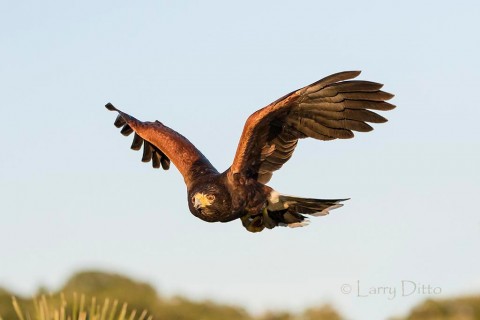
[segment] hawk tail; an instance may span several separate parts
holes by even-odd
[[[323,216],[329,214],[329,211],[344,206],[340,202],[345,201],[350,199],[321,199],[305,198],[282,195],[275,191],[272,191],[268,200],[268,204],[262,214],[242,217],[242,222],[247,231],[256,232],[262,231],[265,227],[271,229],[277,226],[287,226],[293,228],[306,226],[310,222],[306,215],[315,216]]]
[[[293,212],[315,216],[323,216],[329,214],[329,211],[335,209],[339,208],[343,206],[340,202],[344,201],[349,200],[349,198],[341,199],[321,199],[305,198],[290,196],[282,195],[278,195],[278,199],[283,208],[290,212]],[[272,208],[278,207],[273,204]]]

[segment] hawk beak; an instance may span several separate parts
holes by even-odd
[[[197,209],[202,206],[202,204],[199,198],[197,197],[195,197],[194,208]]]

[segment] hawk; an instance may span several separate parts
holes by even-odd
[[[353,131],[366,132],[374,130],[368,123],[382,123],[388,120],[370,110],[390,110],[396,107],[387,102],[394,95],[380,90],[383,85],[375,82],[352,80],[359,75],[361,71],[348,71],[333,74],[284,96],[249,116],[244,126],[233,162],[225,172],[219,172],[199,150],[185,137],[158,121],[152,122],[143,122],[119,110],[110,103],[106,105],[107,110],[119,112],[114,125],[121,129],[121,133],[126,136],[134,133],[131,149],[139,150],[143,147],[143,162],[151,162],[153,167],[168,170],[172,161],[183,177],[187,188],[187,198],[189,209],[193,215],[207,222],[228,222],[239,218],[244,226],[249,232],[258,232],[280,226],[296,227],[308,224],[307,216],[322,216],[328,214],[330,210],[341,207],[341,202],[349,199],[317,199],[296,197],[281,194],[267,185],[273,173],[291,158],[299,139],[310,138],[321,140],[348,139],[354,136]]]

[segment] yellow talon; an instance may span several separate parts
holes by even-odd
[[[263,223],[263,215],[259,215],[255,216],[252,220],[252,214],[248,214],[242,217],[241,216],[241,220],[243,225],[248,231],[253,232],[258,232],[262,231],[265,227]]]
[[[269,229],[270,229],[274,228],[277,224],[272,220],[268,214],[268,211],[266,207],[262,210],[263,220],[263,225]]]

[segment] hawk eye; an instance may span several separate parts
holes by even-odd
[[[195,204],[195,197],[193,196],[191,200],[193,204],[194,202]]]
[[[208,201],[212,201],[215,200],[215,196],[213,195],[207,195],[207,199]]]

